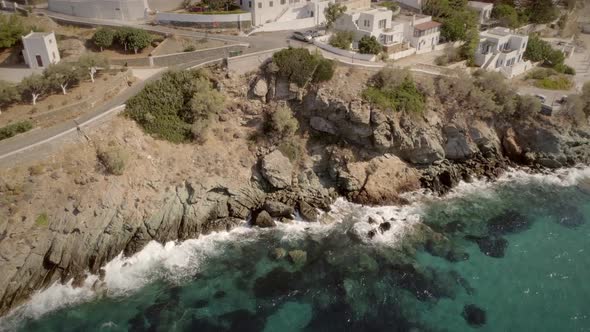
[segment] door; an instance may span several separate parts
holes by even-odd
[[[36,55],[36,59],[38,67],[43,67],[43,63],[42,59],[40,55]]]

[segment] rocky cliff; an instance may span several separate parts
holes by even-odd
[[[257,227],[273,227],[277,221],[288,222],[298,215],[308,222],[328,222],[319,211],[329,209],[334,198],[340,195],[363,204],[391,204],[404,203],[401,193],[426,187],[442,195],[460,181],[483,177],[493,179],[509,166],[526,165],[535,168],[554,168],[589,162],[590,131],[551,118],[507,119],[437,108],[437,102],[432,102],[423,114],[410,114],[373,107],[359,98],[359,90],[343,94],[344,86],[364,87],[365,82],[340,72],[332,83],[303,91],[277,77],[254,76],[248,83],[241,79],[227,79],[220,84],[234,101],[215,122],[207,141],[201,146],[167,144],[145,136],[128,120],[116,119],[113,126],[88,134],[96,140],[109,140],[130,150],[132,160],[123,176],[106,175],[96,160],[95,142],[80,141],[65,149],[58,161],[46,162],[41,172],[36,164],[2,171],[0,185],[1,210],[0,229],[0,315],[26,300],[32,293],[57,281],[79,283],[87,272],[98,274],[101,267],[122,252],[126,255],[135,253],[151,240],[162,242],[192,238],[215,231],[228,230],[246,221]],[[290,156],[275,142],[263,139],[259,142],[251,139],[265,127],[265,114],[272,111],[277,102],[288,103],[299,121],[300,133],[290,140],[299,142],[297,157]]]

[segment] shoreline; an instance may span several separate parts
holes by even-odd
[[[80,286],[73,287],[73,279],[65,284],[56,282],[46,289],[38,291],[26,302],[0,318],[0,329],[3,322],[18,322],[26,318],[36,319],[57,310],[104,297],[124,297],[134,293],[150,283],[161,278],[176,283],[190,280],[195,271],[188,265],[196,262],[190,262],[191,250],[214,253],[218,245],[247,238],[251,241],[259,241],[258,236],[267,232],[281,232],[288,236],[304,236],[313,233],[322,233],[339,226],[345,221],[336,219],[330,224],[313,223],[298,221],[288,224],[279,223],[280,227],[269,229],[262,229],[248,225],[247,221],[228,232],[216,232],[193,239],[168,241],[162,244],[152,240],[140,251],[129,257],[124,257],[122,252],[103,267],[104,274],[96,275],[88,273]],[[541,173],[529,172],[522,169],[512,169],[493,181],[480,179],[470,183],[462,182],[447,194],[442,196],[424,193],[424,190],[404,194],[410,201],[410,205],[376,206],[368,206],[351,203],[341,196],[332,204],[331,211],[325,213],[345,215],[343,211],[347,209],[365,213],[352,225],[362,225],[357,232],[366,232],[374,227],[367,222],[368,218],[380,218],[384,220],[396,220],[395,228],[387,238],[381,235],[376,238],[364,237],[363,242],[378,245],[396,246],[397,241],[403,241],[408,232],[407,223],[421,223],[419,212],[423,206],[433,202],[454,199],[488,190],[498,185],[518,182],[527,183],[533,181],[561,186],[578,186],[581,180],[590,178],[590,166],[580,166]],[[160,274],[153,275],[154,271],[164,267],[168,276]],[[183,277],[178,278],[178,274],[187,269]],[[413,221],[407,221],[410,216]],[[411,229],[411,232],[420,231]]]

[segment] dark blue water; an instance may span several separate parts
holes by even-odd
[[[26,331],[430,331],[590,331],[590,196],[577,186],[573,171],[564,176],[526,176],[522,173],[493,185],[463,185],[459,192],[444,199],[431,199],[409,207],[363,208],[339,201],[332,214],[336,222],[329,225],[310,225],[302,222],[265,231],[243,228],[227,234],[219,234],[164,247],[154,244],[130,260],[117,259],[107,267],[106,287],[98,296],[87,287],[80,290],[60,285],[36,296],[32,302],[1,323],[3,328]],[[391,221],[391,229],[370,239],[367,234],[379,225],[366,223],[369,215]],[[276,259],[276,248],[305,251],[306,260],[296,262],[288,256]]]

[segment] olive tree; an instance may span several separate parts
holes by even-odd
[[[109,28],[106,28],[102,27],[104,28],[99,28],[94,34],[92,38],[92,42],[98,47],[99,47],[102,52],[104,48],[106,48],[111,47],[115,39],[116,33],[113,29]]]
[[[63,62],[62,63],[50,65],[44,72],[43,74],[47,81],[50,87],[57,90],[61,90],[62,94],[65,95],[67,94],[67,88],[75,84],[79,81],[80,75],[71,64]]]
[[[19,85],[19,89],[22,95],[30,97],[32,104],[35,105],[39,97],[46,93],[49,88],[49,85],[47,80],[43,75],[39,74],[34,74],[24,78]]]
[[[326,28],[330,30],[333,26],[334,22],[346,12],[347,8],[346,6],[339,4],[335,3],[331,3],[324,9],[324,13],[326,20]]]
[[[78,70],[80,71],[81,75],[89,75],[90,79],[94,84],[95,81],[95,76],[98,71],[104,69],[108,69],[108,62],[106,58],[95,54],[88,53],[81,56],[78,61],[77,66]]]

